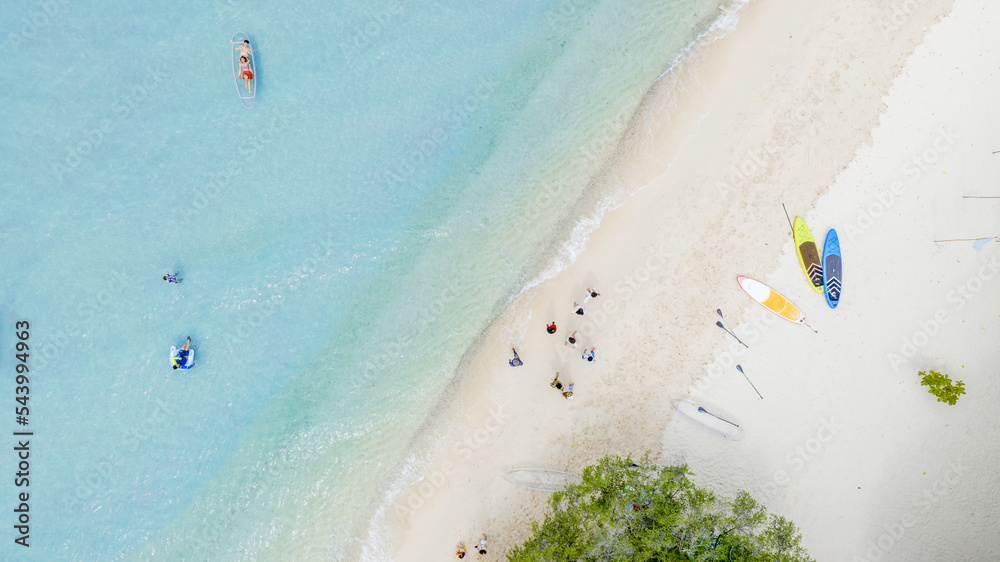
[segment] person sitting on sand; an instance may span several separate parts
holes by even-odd
[[[559,372],[556,372],[555,378],[554,378],[550,384],[550,386],[560,391],[563,389],[563,385],[562,385],[561,381],[558,380],[559,376]]]
[[[171,284],[175,284],[179,283],[179,281],[176,276],[171,275],[169,271],[167,271],[165,276],[163,277],[163,281],[164,280]]]
[[[241,56],[239,68],[240,70],[240,77],[244,79],[248,93],[253,94],[251,81],[254,77],[248,58],[245,56]]]
[[[518,353],[517,355],[516,349],[512,348],[513,354],[514,352],[514,358],[509,361],[509,365],[512,367],[522,366],[523,362],[519,359]]]
[[[565,345],[569,345],[573,347],[573,348],[577,347],[577,341],[575,337],[577,332],[578,331],[574,331],[570,336],[568,336],[564,344]]]
[[[596,346],[589,351],[589,352],[585,350],[584,354],[582,356],[583,359],[590,363],[594,363],[596,361],[596,357],[594,351],[596,350]]]
[[[579,305],[575,302],[573,303],[574,309],[574,313],[581,316],[585,315],[585,309],[584,307]]]
[[[477,548],[479,554],[484,556],[487,552],[487,537],[484,532]]]
[[[587,296],[584,301],[585,304],[589,299],[593,298],[597,298],[600,294],[596,289],[588,288],[587,291]]]
[[[557,327],[555,321],[552,321],[551,323],[546,326],[547,333],[552,334],[556,333],[557,329]]]
[[[457,550],[455,556],[456,558],[461,559],[465,557],[466,551],[465,547],[464,542],[459,542],[457,546]]]
[[[563,398],[569,399],[573,397],[573,393],[574,383],[570,383],[568,386],[567,390],[561,394],[565,397]]]
[[[188,369],[191,367],[185,364],[190,353],[190,347],[191,339],[187,336],[187,340],[180,350],[178,350],[178,355],[172,358],[173,362],[173,369]],[[192,363],[192,366],[197,363]]]

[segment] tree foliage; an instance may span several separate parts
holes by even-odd
[[[675,561],[806,562],[812,560],[800,545],[801,537],[793,523],[781,517],[772,515],[746,492],[741,492],[732,500],[721,499],[709,490],[697,487],[690,480],[687,466],[656,466],[647,455],[637,463],[630,458],[604,457],[597,464],[584,469],[582,483],[552,494],[550,501],[551,511],[542,523],[533,522],[533,536],[507,555],[510,562],[628,561],[671,562]]]
[[[959,397],[965,393],[964,382],[960,381],[952,382],[949,376],[932,370],[928,372],[922,371],[918,373],[922,378],[921,385],[929,387],[928,391],[937,397],[939,402],[945,402],[951,405],[955,405]]]

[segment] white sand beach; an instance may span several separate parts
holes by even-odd
[[[650,92],[612,164],[595,185],[597,191],[623,187],[638,193],[604,216],[571,267],[517,298],[465,359],[458,381],[421,435],[419,470],[377,523],[391,526],[394,559],[402,561],[450,559],[459,540],[471,547],[487,532],[493,561],[526,539],[545,511],[548,494],[514,487],[502,475],[515,467],[543,467],[576,473],[606,454],[640,456],[647,450],[665,463],[689,463],[697,481],[729,496],[742,488],[800,527],[804,547],[819,561],[987,560],[996,558],[1000,448],[1000,350],[1000,242],[976,251],[970,242],[934,243],[938,240],[1000,235],[1000,199],[963,199],[963,195],[1000,195],[1000,135],[997,131],[1000,58],[995,37],[1000,21],[1000,5],[986,0],[810,1],[758,0],[743,7],[736,30],[703,47]],[[820,245],[829,228],[837,228],[844,254],[844,298],[833,311],[808,285],[798,262],[782,203],[792,217],[803,216]],[[746,431],[737,443],[712,436],[677,416],[670,401],[690,397],[731,413]],[[739,290],[737,274],[764,281],[798,305],[816,332],[774,317]],[[965,382],[968,393],[954,406],[938,403],[919,383],[918,370],[935,369]],[[576,384],[570,401],[548,386],[557,370],[562,381]],[[715,326],[717,308],[748,349]],[[602,295],[585,303],[584,318],[571,313],[592,286]],[[516,347],[525,365],[509,368],[510,348]],[[596,364],[581,360],[582,349],[596,346]],[[579,348],[568,348],[562,341],[578,329]],[[739,362],[763,399],[734,368]],[[558,333],[546,334],[545,323],[555,320]]]

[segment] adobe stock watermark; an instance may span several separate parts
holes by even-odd
[[[592,337],[596,336],[600,328],[604,327],[610,318],[620,313],[625,300],[654,278],[665,274],[671,263],[669,255],[662,246],[658,248],[650,246],[646,248],[647,254],[645,261],[635,267],[621,279],[612,284],[613,291],[603,293],[598,300],[594,300],[579,324],[577,330],[581,336]],[[557,346],[557,351],[564,355],[575,354],[577,350],[564,346]],[[600,308],[595,307],[599,302]]]
[[[868,542],[864,556],[855,554],[851,562],[876,562],[880,560],[904,538],[908,530],[916,526],[918,522],[917,515],[929,516],[932,510],[946,494],[955,488],[961,481],[968,468],[963,462],[963,458],[959,457],[958,461],[949,460],[940,477],[932,484],[924,489],[920,496],[912,502],[913,510],[903,514],[898,518],[888,524],[882,525],[883,533],[875,539]]]
[[[134,282],[135,278],[123,271],[112,271],[108,276],[104,287],[86,296],[79,302],[69,307],[75,314],[75,318],[64,323],[62,328],[52,332],[35,346],[33,370],[37,372],[44,371],[46,365],[69,346],[70,339],[84,332],[86,327],[97,319],[102,312],[116,301],[121,294]],[[73,317],[72,313],[68,314]]]
[[[48,32],[54,21],[62,18],[66,13],[65,6],[69,4],[70,0],[39,0],[31,14],[21,18],[19,22],[9,22],[11,30],[0,44],[0,49],[6,53],[16,55],[26,43],[35,39],[41,34]],[[8,12],[5,16],[10,17]]]
[[[784,456],[788,469],[776,469],[769,480],[755,486],[755,491],[759,493],[761,497],[773,497],[784,487],[791,483],[791,476],[804,470],[807,464],[818,457],[844,426],[838,423],[833,416],[821,418],[819,427],[800,445],[793,448]]]
[[[884,39],[889,40],[892,35],[908,23],[910,18],[922,4],[924,0],[902,0],[893,4],[891,16],[879,18],[878,27]]]
[[[467,126],[471,121],[473,116],[482,109],[482,105],[496,89],[498,84],[493,77],[485,77],[478,80],[473,92],[454,105],[443,110],[439,117],[440,123],[426,136],[414,144],[396,163],[383,173],[382,179],[391,188],[396,188],[407,184],[428,159],[441,152],[449,138]]]
[[[50,167],[53,174],[61,181],[78,167],[86,157],[98,149],[105,140],[105,135],[113,133],[117,125],[144,103],[165,78],[162,66],[155,69],[148,68],[142,80],[134,84],[111,105],[110,115],[90,126],[84,127],[65,148],[65,154],[51,163]]]
[[[134,455],[139,449],[140,445],[151,438],[158,427],[162,425],[174,411],[160,399],[155,398],[155,407],[142,423],[129,430],[124,437],[116,441],[111,450],[89,468],[85,474],[76,476],[73,492],[63,497],[64,506],[70,511],[86,509],[86,505],[94,496],[111,483],[119,481],[118,467],[124,466],[126,457]]]
[[[395,20],[399,18],[404,12],[404,6],[399,0],[392,0],[376,10],[367,12],[368,18],[362,23],[354,26],[346,35],[345,40],[341,41],[339,46],[345,61],[350,68],[357,66],[360,55],[376,42]]]
[[[290,116],[284,109],[277,107],[265,126],[248,133],[242,137],[237,152],[237,156],[231,159],[223,168],[209,175],[208,179],[202,184],[194,187],[188,200],[191,201],[191,210],[181,215],[182,220],[189,221],[196,217],[213,203],[232,183],[246,167],[246,162],[255,160],[256,155],[272,144],[279,134],[290,125]]]
[[[907,187],[902,180],[897,179],[890,184],[887,192],[878,192],[875,196],[875,201],[871,201],[862,207],[859,211],[854,224],[848,224],[844,231],[848,239],[853,239],[873,226],[878,218],[883,217],[886,213],[906,191]],[[938,162],[943,154],[948,152],[958,137],[950,126],[942,126],[936,133],[929,146],[903,163],[901,168],[903,175],[910,179],[910,183],[916,182],[932,166]]]
[[[940,308],[931,317],[918,322],[918,329],[908,336],[903,337],[898,352],[888,351],[886,357],[894,371],[898,371],[899,367],[908,363],[917,353],[921,349],[927,345],[931,340],[950,319],[948,308]],[[959,310],[976,297],[982,290],[985,282],[990,280],[1000,274],[1000,253],[995,253],[992,258],[981,257],[981,266],[977,272],[949,292],[945,300],[952,305],[952,310]]]
[[[747,150],[739,161],[731,165],[727,176],[715,184],[721,197],[725,200],[734,194],[738,194],[745,187],[754,181],[756,177],[770,169],[780,157],[784,156],[784,150],[775,139],[786,137],[798,131],[804,138],[802,144],[808,148],[818,134],[818,128],[808,126],[815,118],[820,108],[830,96],[822,87],[811,86],[804,100],[786,113],[776,127],[778,131],[770,137],[759,148]]]
[[[511,415],[505,415],[500,408],[493,407],[489,412],[489,417],[475,430],[467,431],[462,442],[455,444],[451,455],[441,462],[435,470],[425,474],[417,480],[418,484],[411,485],[408,494],[403,498],[396,499],[394,511],[399,518],[405,521],[419,510],[447,483],[451,476],[457,473],[459,464],[467,462],[489,441],[491,437],[511,419]]]

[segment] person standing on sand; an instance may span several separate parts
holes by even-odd
[[[595,289],[597,288],[588,288],[587,291],[587,297],[585,298],[584,303],[586,303],[589,299],[593,298],[597,298],[601,294]]]
[[[574,309],[574,313],[581,316],[585,315],[585,309],[584,307],[579,305],[575,302],[573,304]]]
[[[558,380],[559,376],[559,372],[556,372],[555,378],[554,378],[550,384],[550,386],[560,391],[562,391],[563,387],[562,382]]]
[[[574,331],[570,336],[568,336],[564,344],[565,345],[569,345],[576,349],[577,346],[577,341],[575,337],[577,332],[578,331]]]
[[[516,351],[516,349],[512,348],[513,354],[514,352],[514,358],[509,361],[509,365],[512,367],[522,366],[524,364],[523,363],[520,359]]]
[[[589,351],[589,352],[585,350],[584,354],[582,356],[583,359],[589,363],[593,363],[597,360],[594,351],[596,350],[596,346]]]
[[[553,334],[557,332],[557,327],[555,321],[550,322],[552,323],[546,325],[546,330],[549,334]]]
[[[484,556],[487,552],[487,536],[484,532],[477,548],[479,554]]]
[[[457,550],[455,556],[456,558],[461,559],[465,558],[466,550],[464,542],[459,542],[457,546]]]
[[[570,383],[567,390],[562,393],[563,397],[567,399],[569,399],[573,397],[573,392],[574,384]]]

